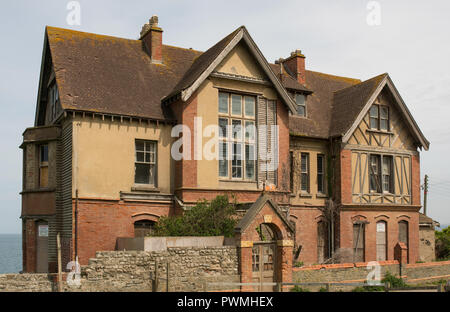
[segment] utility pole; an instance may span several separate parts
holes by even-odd
[[[424,180],[424,207],[423,212],[425,216],[427,213],[427,202],[428,186],[428,175],[425,175]]]

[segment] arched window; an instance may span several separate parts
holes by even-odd
[[[379,261],[383,261],[387,260],[387,223],[384,221],[378,221],[376,225],[376,252],[377,252],[376,256],[376,260]]]
[[[143,237],[150,236],[152,235],[154,231],[154,227],[156,223],[156,222],[149,220],[139,220],[141,221],[136,221],[134,224],[134,231],[135,237]]]
[[[408,256],[409,256],[409,248],[408,243],[409,239],[408,230],[408,222],[403,220],[398,223],[398,241],[404,243],[408,249]],[[409,261],[409,257],[408,257],[408,261]]]
[[[360,221],[353,223],[353,256],[354,262],[364,262],[365,254],[365,223],[361,221]]]
[[[324,221],[319,221],[317,224],[317,251],[318,263],[322,263],[329,257],[328,248],[328,226],[326,222]]]

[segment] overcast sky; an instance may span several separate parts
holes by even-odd
[[[13,0],[0,3],[0,70],[0,98],[3,114],[0,130],[2,149],[0,167],[0,233],[20,233],[22,154],[19,148],[24,128],[33,126],[45,26],[54,26],[133,39],[137,39],[142,26],[153,15],[159,15],[159,23],[163,30],[163,43],[204,51],[241,25],[245,25],[268,61],[289,56],[290,52],[300,48],[305,55],[307,69],[356,78],[364,80],[384,72],[388,72],[424,134],[431,143],[430,150],[421,154],[421,176],[427,173],[430,177],[428,212],[432,218],[444,224],[450,224],[450,174],[448,158],[450,154],[449,125],[450,103],[450,43],[448,38],[450,29],[450,1],[378,1],[381,19],[377,19],[376,6],[366,7],[370,1],[360,0],[334,1],[212,1],[176,1],[172,0],[156,1],[99,1],[91,0],[79,1],[81,9],[81,25],[68,25],[67,18],[69,11],[66,7],[69,2],[60,0],[36,1]]]

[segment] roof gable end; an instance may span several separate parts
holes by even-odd
[[[295,103],[274,73],[269,64],[253,40],[244,26],[242,26],[226,37],[199,57],[194,63],[171,94],[163,99],[164,101],[180,93],[182,101],[187,101],[190,97],[213,72],[239,43],[243,41],[247,44],[249,51],[274,86],[283,101],[294,114],[295,110]]]
[[[412,115],[401,97],[399,93],[388,74],[387,73],[380,76],[381,78],[372,93],[368,94],[368,98],[364,105],[353,122],[350,128],[344,133],[341,140],[345,143],[349,140],[351,136],[367,113],[374,102],[384,88],[387,87],[390,91],[395,99],[395,103],[404,117],[406,122],[414,136],[425,150],[429,150],[429,141],[425,137],[412,116]]]

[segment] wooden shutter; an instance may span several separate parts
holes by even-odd
[[[265,183],[277,185],[277,170],[266,170],[266,166],[271,162],[267,161],[267,157],[272,151],[276,159],[272,160],[272,162],[278,163],[278,134],[276,133],[272,134],[272,126],[276,125],[276,101],[267,99],[263,97],[258,97],[257,121],[258,127],[258,184],[260,188]],[[275,138],[274,142],[270,141],[273,134]],[[266,160],[261,159],[260,155],[264,155]],[[260,126],[267,126],[264,130]]]

